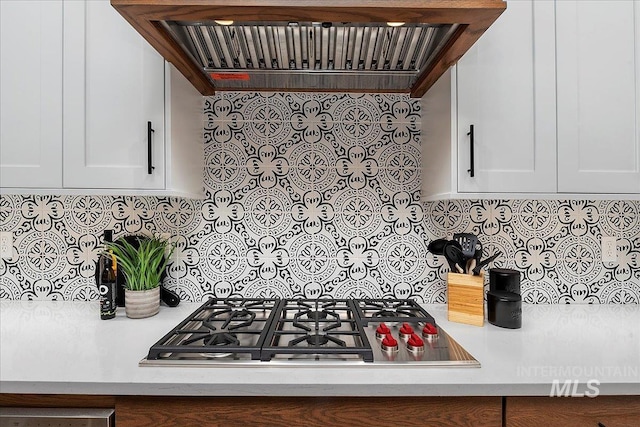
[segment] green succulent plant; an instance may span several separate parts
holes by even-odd
[[[112,252],[116,259],[118,268],[121,268],[126,279],[125,286],[128,290],[137,291],[154,289],[160,285],[162,274],[175,248],[175,244],[170,243],[169,241],[154,237],[143,237],[138,239],[138,248],[123,239],[113,242],[105,242],[105,249]],[[169,248],[169,253],[165,255],[167,248]]]

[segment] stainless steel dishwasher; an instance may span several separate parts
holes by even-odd
[[[71,408],[9,408],[0,408],[0,427],[113,427],[115,423],[114,409]]]

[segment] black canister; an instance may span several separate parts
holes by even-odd
[[[518,270],[499,268],[492,268],[489,273],[490,277],[489,288],[492,291],[505,291],[517,294],[521,294],[520,287],[520,278],[521,274]]]
[[[504,291],[487,291],[487,303],[488,319],[489,323],[500,327],[514,329],[521,328],[522,322],[522,300],[520,295],[515,293]]]

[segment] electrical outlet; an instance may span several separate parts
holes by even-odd
[[[608,236],[602,236],[602,246],[601,250],[602,254],[602,262],[609,263],[616,263],[617,259],[616,237]]]
[[[5,259],[12,259],[13,251],[13,232],[0,232],[0,258]]]

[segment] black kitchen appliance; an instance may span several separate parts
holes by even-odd
[[[151,347],[146,358],[140,362],[140,366],[236,366],[245,364],[255,366],[326,364],[385,365],[402,363],[419,366],[457,366],[480,367],[479,363],[443,330],[438,327],[434,319],[416,301],[397,299],[273,299],[212,298],[203,304]]]

